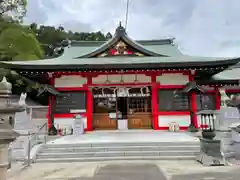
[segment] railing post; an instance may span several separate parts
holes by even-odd
[[[32,114],[33,108],[31,107],[29,107],[29,111],[30,109],[29,113],[30,121],[32,122],[33,119]]]
[[[31,156],[30,158],[31,154],[31,135],[29,131],[28,134],[28,141],[29,139],[28,143],[27,154],[27,166],[29,167],[31,164]]]
[[[47,140],[48,130],[48,123],[46,123],[45,126],[44,140],[44,144],[46,144]]]

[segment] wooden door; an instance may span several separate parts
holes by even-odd
[[[97,97],[94,97],[93,102],[94,100],[93,106],[94,104],[93,111],[93,129],[98,130],[112,130],[117,129],[117,121],[114,117],[114,119],[112,119],[109,117],[110,113],[116,113],[116,99],[112,98],[114,96],[111,96],[111,95],[115,92],[109,88],[98,88],[92,93]],[[101,93],[103,92],[111,97],[106,97],[100,95],[102,95]]]
[[[152,123],[153,118],[152,117],[152,109],[151,98],[150,94],[149,96],[145,95],[147,96],[141,96],[129,97],[128,102],[129,107],[128,118],[128,128],[131,129],[151,129],[153,128]],[[133,88],[133,93],[136,93],[137,94],[139,90],[137,88],[135,91],[137,92],[134,92],[134,90]]]
[[[117,120],[115,119],[111,119],[109,118],[109,114],[107,113],[95,113],[93,116],[93,128],[96,130],[113,130],[117,129]]]
[[[131,129],[152,129],[152,114],[150,113],[145,113],[137,112],[139,113],[135,113],[128,115],[128,128]]]

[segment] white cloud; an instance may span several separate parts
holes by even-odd
[[[240,31],[240,13],[239,9],[240,5],[240,0],[150,0],[130,0],[128,28],[128,34],[134,39],[157,39],[165,37],[175,37],[177,43],[184,53],[193,55],[216,56],[240,56],[240,36],[238,35]],[[34,21],[41,24],[54,25],[62,25],[67,29],[71,29],[77,31],[94,31],[101,30],[105,32],[112,31],[113,33],[120,20],[124,22],[126,9],[126,0],[49,0],[29,0],[28,13],[25,21],[29,23]]]

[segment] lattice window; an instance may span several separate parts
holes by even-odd
[[[101,97],[99,98],[94,98],[94,108],[93,112],[96,113],[107,113],[116,112],[116,98],[111,98],[107,97],[105,98]]]
[[[128,101],[129,107],[129,112],[133,112],[131,113],[138,112],[150,112],[152,111],[151,106],[151,97],[131,97],[133,98],[129,98],[129,103]]]
[[[159,89],[158,96],[158,105],[159,111],[189,111],[189,105],[188,94],[181,93],[178,94],[176,93],[178,89]]]

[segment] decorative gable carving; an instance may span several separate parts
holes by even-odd
[[[146,56],[142,53],[137,51],[124,42],[125,41],[120,40],[118,43],[111,48],[108,49],[104,52],[97,56],[99,57],[116,56]]]

